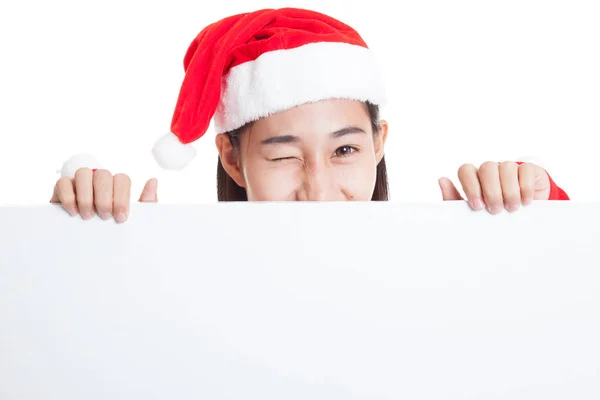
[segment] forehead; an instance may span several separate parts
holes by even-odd
[[[298,106],[262,119],[254,123],[252,129],[254,135],[265,136],[277,134],[291,134],[295,135],[310,134],[327,134],[348,126],[358,126],[367,131],[370,125],[370,118],[366,106],[360,101],[336,99],[332,100],[325,100]]]

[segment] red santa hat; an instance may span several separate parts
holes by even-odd
[[[171,131],[156,142],[152,152],[158,164],[165,169],[183,169],[197,154],[192,144],[206,133],[212,118],[217,133],[227,132],[264,117],[306,103],[335,98],[367,101],[379,105],[385,104],[385,93],[376,59],[359,34],[349,26],[324,14],[302,9],[283,8],[262,10],[231,16],[210,25],[200,32],[189,47],[184,59],[185,74],[171,124]]]

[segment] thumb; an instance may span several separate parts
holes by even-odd
[[[454,184],[449,179],[444,177],[444,178],[439,179],[438,183],[442,192],[442,196],[444,201],[457,200],[464,200],[460,193],[456,188]]]
[[[158,202],[157,195],[157,180],[156,178],[152,178],[146,183],[140,197],[139,202]]]

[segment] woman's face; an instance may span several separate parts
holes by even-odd
[[[374,135],[368,110],[362,102],[348,100],[326,100],[299,106],[254,122],[241,136],[239,149],[233,149],[226,134],[217,135],[217,143],[223,167],[238,185],[245,188],[249,201],[343,201],[347,200],[366,201],[371,200],[376,180],[376,168],[383,155],[383,148],[387,133],[387,122],[381,121],[381,132]]]

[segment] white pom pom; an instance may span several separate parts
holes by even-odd
[[[169,133],[159,139],[155,144],[152,151],[154,157],[156,161],[162,168],[172,170],[180,170],[187,166],[195,157],[197,153],[196,149],[190,144],[184,144],[180,142],[176,135]]]
[[[95,157],[89,154],[79,154],[72,157],[64,163],[62,169],[59,171],[61,175],[73,179],[77,170],[83,168],[97,169],[101,169],[103,167],[101,165]]]

